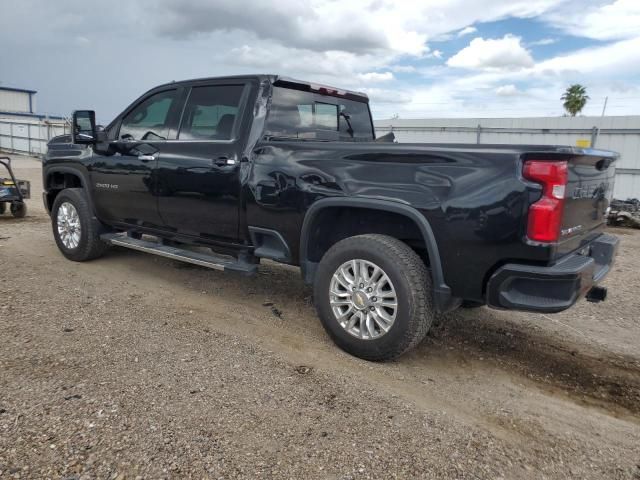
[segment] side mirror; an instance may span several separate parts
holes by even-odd
[[[90,110],[78,110],[73,112],[72,141],[75,144],[95,144],[97,141],[97,132],[95,120],[95,112]]]

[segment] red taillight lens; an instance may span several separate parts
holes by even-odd
[[[523,176],[527,179],[542,185],[543,190],[541,199],[529,207],[527,235],[529,239],[541,242],[556,242],[559,238],[564,206],[565,191],[568,179],[568,167],[566,161],[543,161],[533,160],[524,162]]]

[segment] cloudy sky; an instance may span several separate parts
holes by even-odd
[[[586,86],[591,99],[583,114],[600,115],[605,97],[609,96],[607,115],[640,114],[640,0],[417,0],[281,0],[274,2],[255,0],[112,0],[105,2],[86,0],[0,0],[0,84],[38,90],[38,111],[66,115],[75,108],[95,108],[100,121],[108,121],[145,90],[163,82],[196,77],[246,73],[275,73],[368,92],[375,118],[387,118],[396,114],[403,118],[473,116],[488,117],[562,115],[560,96],[567,85],[578,81]]]

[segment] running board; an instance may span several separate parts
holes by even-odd
[[[133,238],[124,234],[107,233],[100,236],[101,240],[111,245],[119,246],[172,259],[213,269],[223,271],[231,271],[247,275],[255,274],[257,270],[257,265],[239,259],[233,260],[211,254],[201,253],[165,245],[155,242],[138,239]]]

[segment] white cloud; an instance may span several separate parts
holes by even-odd
[[[394,80],[394,76],[392,72],[386,71],[388,72],[369,72],[358,74],[358,78],[363,81],[372,83],[383,82]]]
[[[274,4],[251,0],[114,0],[86,9],[86,0],[24,0],[6,3],[0,16],[0,59],[4,83],[39,89],[38,105],[52,113],[67,113],[74,108],[95,108],[106,121],[149,87],[174,79],[261,72],[277,73],[342,87],[369,91],[377,117],[390,108],[404,116],[561,114],[559,96],[569,83],[585,83],[592,98],[585,111],[597,107],[597,99],[610,95],[608,112],[640,112],[640,101],[616,102],[616,96],[639,96],[640,60],[638,0],[584,0],[577,11],[574,0],[419,0],[409,1],[377,0],[283,0]],[[512,18],[533,18],[573,34],[599,38],[612,43],[594,48],[568,52],[561,35],[556,36],[564,54],[535,64],[527,47],[549,43],[550,39],[541,38],[528,44],[515,37],[473,39],[469,26]],[[445,62],[438,61],[446,47],[434,43],[464,32],[470,44]],[[68,77],[65,73],[77,65],[77,56],[65,46],[76,43],[90,46],[93,54],[83,57],[84,75]],[[148,62],[141,70],[139,55],[127,54],[143,49],[145,58],[162,58],[163,62]],[[507,94],[511,84],[523,93],[516,100]],[[104,70],[103,65],[119,65],[117,70]],[[414,82],[417,75],[425,76],[421,83]]]
[[[473,33],[475,29],[472,24],[502,19],[508,17],[526,18],[549,12],[558,5],[569,0],[485,0],[478,2],[474,0],[443,1],[439,0],[404,1],[380,0],[351,0],[347,2],[336,0],[317,0],[309,1],[289,0],[267,3],[256,0],[184,0],[180,2],[173,0],[143,0],[145,22],[155,31],[173,38],[189,38],[217,31],[242,31],[263,39],[276,41],[284,45],[315,50],[340,50],[358,53],[370,53],[376,51],[394,52],[399,55],[421,56],[428,52],[427,40],[458,31],[462,35]]]
[[[464,28],[457,33],[457,36],[460,37],[471,34],[477,32],[477,28],[476,28],[472,26],[468,26]]]
[[[632,85],[638,84],[632,80],[640,77],[640,37],[634,39],[621,41],[598,47],[592,47],[557,56],[540,62],[530,67],[512,71],[482,71],[467,76],[455,77],[451,87],[469,91],[477,90],[481,88],[494,88],[499,85],[510,84],[516,82],[525,82],[540,88],[543,93],[547,85],[564,85],[565,89],[570,83],[580,83],[586,85],[588,89],[596,88],[613,92],[622,85],[627,85],[630,79]],[[637,102],[635,108],[633,103],[629,103],[629,111],[640,109],[640,102]],[[441,81],[445,82],[450,81],[446,75]],[[611,75],[615,71],[615,78]]]
[[[391,72],[376,73],[371,71],[385,68],[390,62],[392,57],[388,55],[358,54],[340,51],[329,51],[323,52],[292,48],[280,45],[274,42],[251,42],[224,52],[213,60],[216,64],[223,65],[228,72],[236,72],[241,71],[249,73],[258,71],[281,74],[298,78],[311,80],[347,88],[353,88],[360,85],[365,81],[380,81],[394,77]]]
[[[586,48],[546,60],[536,65],[532,72],[541,75],[575,73],[582,75],[588,74],[611,81],[612,77],[620,77],[626,74],[633,73],[640,74],[640,31],[638,37],[609,44],[599,47]]]
[[[640,0],[617,0],[608,4],[587,4],[579,6],[572,2],[561,8],[548,12],[543,18],[577,36],[588,37],[601,40],[612,40],[630,38],[640,35]]]
[[[365,87],[358,90],[367,94],[371,101],[378,105],[386,105],[409,104],[412,100],[412,93],[397,89],[386,89]]]
[[[522,95],[522,93],[515,85],[511,84],[508,84],[499,86],[495,89],[495,93],[499,96],[503,96],[510,97]]]
[[[336,50],[357,53],[368,53],[388,51],[409,55],[421,55],[428,50],[426,44],[427,36],[425,32],[412,27],[406,10],[383,2],[376,8],[371,8],[365,0],[338,3],[333,0],[323,0],[311,2],[302,2],[298,0],[282,0],[278,2],[264,2],[257,0],[215,0],[190,0],[178,2],[171,0],[144,0],[149,5],[146,15],[152,27],[159,34],[178,39],[205,35],[218,31],[243,31],[259,38],[298,48],[320,51]]]
[[[83,36],[76,36],[75,39],[75,43],[80,46],[85,46],[90,44],[91,42],[87,37]]]
[[[585,85],[591,98],[584,110],[585,115],[600,116],[605,96],[609,97],[607,115],[633,115],[640,111],[640,88],[635,80],[640,77],[640,36],[635,39],[621,41],[598,47],[592,47],[557,56],[529,67],[517,70],[483,70],[461,75],[459,71],[429,68],[425,73],[432,82],[427,86],[408,89],[412,101],[403,105],[389,106],[373,103],[375,118],[386,118],[398,113],[401,118],[484,117],[558,116],[564,114],[560,97],[567,86],[573,83],[581,83]]]
[[[447,61],[447,66],[470,69],[491,70],[515,70],[533,66],[534,62],[529,51],[524,48],[521,43],[521,38],[507,33],[502,39],[486,39],[479,37],[472,40],[469,45],[457,53]]]

